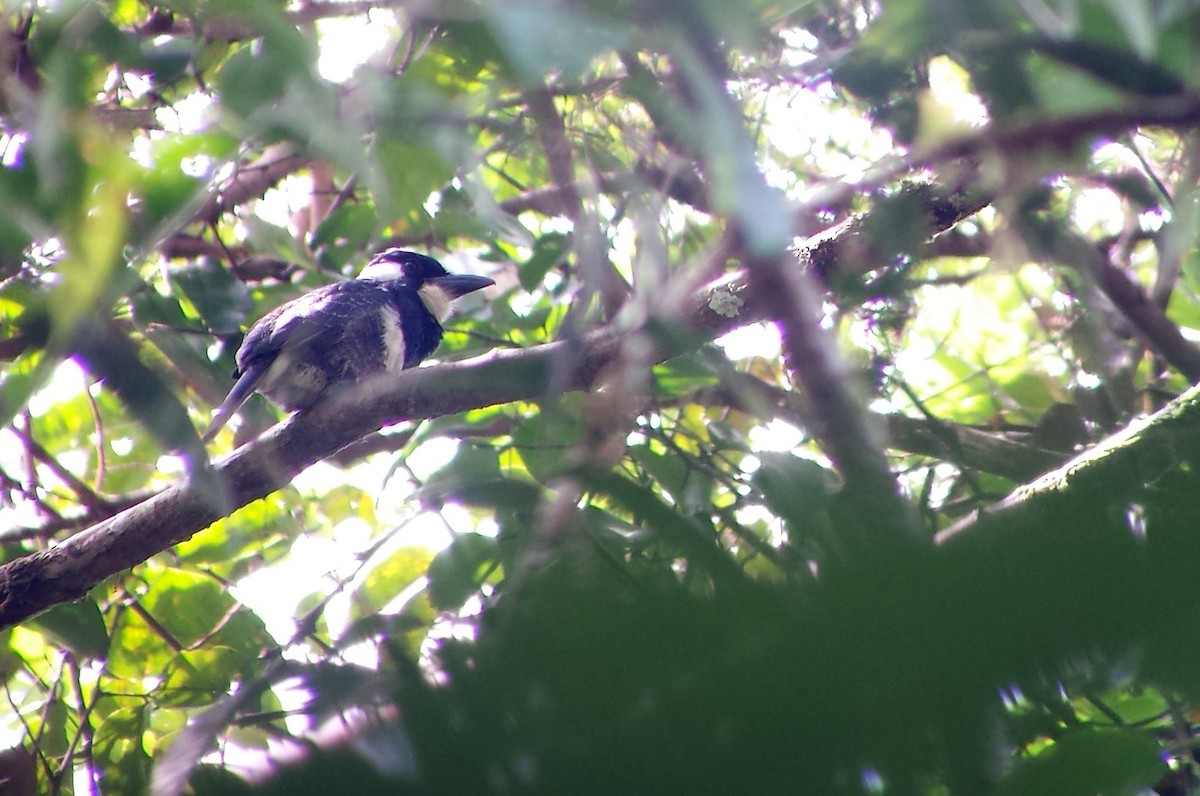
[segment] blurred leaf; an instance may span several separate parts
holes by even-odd
[[[466,192],[453,188],[442,190],[438,208],[433,220],[433,234],[440,240],[452,241],[457,238],[464,238],[486,239],[490,230],[488,224],[472,203]]]
[[[352,620],[376,614],[425,574],[435,556],[434,552],[424,547],[406,546],[393,553],[384,561],[372,568],[360,587],[353,592]]]
[[[1003,393],[1011,398],[1027,412],[1033,415],[1039,415],[1053,404],[1053,396],[1047,384],[1045,379],[1029,373],[1018,373],[1011,379],[1004,381],[999,386]]]
[[[1142,175],[1134,173],[1119,173],[1114,175],[1109,183],[1112,188],[1123,196],[1144,209],[1150,209],[1156,207],[1161,199],[1161,193],[1157,187]]]
[[[837,483],[837,475],[812,460],[786,453],[761,452],[756,454],[761,466],[753,474],[752,483],[762,494],[768,505],[774,513],[793,522],[802,522],[828,509]]]
[[[665,453],[656,453],[647,446],[636,446],[629,449],[630,456],[637,462],[642,465],[660,488],[671,495],[678,503],[684,491],[684,484],[692,474],[689,464],[685,458],[672,451]]]
[[[199,165],[214,160],[225,158],[235,154],[237,143],[235,137],[215,132],[205,133],[164,135],[152,142],[150,155],[153,161],[138,172],[138,190],[141,195],[141,202],[133,219],[135,229],[146,245],[157,245],[160,238],[177,231],[180,226],[187,223],[207,197],[207,184]]]
[[[377,231],[379,220],[375,208],[367,203],[343,204],[324,218],[311,238],[310,245],[319,252],[323,263],[328,266],[335,263],[339,266],[343,264],[353,255],[361,251],[372,239]]]
[[[593,57],[603,52],[620,49],[632,32],[624,25],[617,26],[614,19],[602,19],[592,15],[584,8],[569,9],[549,2],[509,2],[489,20],[495,39],[504,50],[507,57],[530,80],[538,80],[551,72],[561,72],[571,79],[582,73]],[[564,36],[562,32],[570,30],[570,36]]]
[[[1049,114],[1061,117],[1091,113],[1120,106],[1122,100],[1120,89],[1097,79],[1088,73],[1073,69],[1064,68],[1059,64],[1048,61],[1035,61],[1031,67],[1029,84],[1040,105],[1044,106]]]
[[[126,205],[132,171],[119,160],[118,165],[106,164],[104,169],[90,173],[89,185],[82,189],[88,198],[78,210],[78,216],[69,220],[68,228],[72,234],[67,241],[68,250],[56,264],[56,269],[62,278],[50,295],[48,306],[53,324],[51,341],[57,347],[65,347],[80,320],[94,307],[102,309],[111,302],[121,282],[130,279],[125,273],[122,248],[128,220]]]
[[[582,419],[568,409],[553,411],[546,411],[525,419],[513,434],[513,442],[527,470],[539,483],[546,484],[572,467],[572,449],[581,441],[585,428]]]
[[[183,78],[193,61],[195,44],[189,36],[173,36],[168,38],[140,43],[140,67],[146,71],[155,83],[160,85],[173,83]]]
[[[440,610],[457,610],[471,596],[477,592],[490,571],[494,568],[498,553],[496,539],[472,533],[457,534],[449,546],[437,554],[428,567],[429,587],[428,591],[432,604]]]
[[[751,448],[741,431],[734,428],[729,422],[721,421],[713,421],[708,424],[707,428],[710,438],[719,448],[743,452],[750,452]]]
[[[70,720],[67,704],[61,700],[54,700],[47,707],[44,714],[39,717],[41,721],[34,727],[39,749],[42,753],[52,756],[62,755],[68,749],[68,724]]]
[[[238,333],[253,309],[254,304],[245,285],[233,276],[227,268],[208,259],[201,259],[184,266],[170,269],[168,273],[169,283],[189,300],[200,314],[208,328],[218,335]]]
[[[473,446],[460,446],[453,459],[427,480],[418,492],[418,497],[423,504],[432,503],[436,505],[472,494],[483,484],[503,481],[498,456],[495,450],[489,447]]]
[[[371,639],[385,639],[392,645],[400,646],[398,642],[406,637],[413,637],[415,633],[420,632],[416,637],[418,648],[405,651],[414,654],[419,654],[419,644],[424,641],[424,634],[428,629],[430,622],[424,618],[405,612],[394,614],[385,614],[375,613],[363,615],[352,622],[338,640],[340,645],[351,645]],[[415,600],[406,604],[406,609],[413,604]]]
[[[587,478],[587,487],[612,500],[618,506],[631,514],[635,522],[650,531],[654,538],[670,549],[690,558],[689,565],[715,579],[740,578],[713,530],[693,516],[687,516],[665,502],[653,489],[645,487],[619,475],[608,473]]]
[[[1154,784],[1168,770],[1153,738],[1143,732],[1118,728],[1093,728],[1070,733],[1058,739],[1048,750],[1020,761],[1001,782],[999,793],[1003,796],[1037,793],[1051,793],[1063,796],[1093,796],[1097,794],[1131,794],[1141,792]]]
[[[715,371],[699,358],[691,356],[673,358],[666,362],[653,366],[652,370],[657,391],[662,395],[671,396],[687,395],[705,387],[710,387],[719,383],[719,377]]]
[[[241,4],[226,0],[221,3],[211,3],[212,7],[224,6],[223,10],[253,26],[262,36],[238,47],[224,63],[216,75],[217,85],[223,104],[236,114],[247,118],[279,99],[293,82],[307,83],[313,80],[313,50],[311,45],[277,8],[265,3]]]
[[[563,263],[570,247],[570,238],[562,233],[551,232],[538,238],[535,242],[531,256],[520,266],[519,276],[522,287],[529,292],[539,287],[549,270]]]
[[[31,242],[34,236],[45,223],[46,209],[33,199],[37,192],[38,181],[32,165],[25,158],[18,156],[12,164],[0,168],[0,197],[12,210],[0,219],[0,273],[13,273],[20,264],[24,250]]]
[[[1029,43],[1035,50],[1089,74],[1117,88],[1150,97],[1170,96],[1180,94],[1185,90],[1183,83],[1172,73],[1154,62],[1143,59],[1125,51],[1090,42],[1047,39],[1036,39]]]
[[[252,793],[250,784],[240,776],[229,769],[219,765],[210,763],[201,763],[189,772],[190,776],[186,780],[191,796],[250,796]]]
[[[160,646],[191,648],[203,639],[213,643],[223,643],[238,652],[242,661],[252,659],[265,641],[260,621],[237,606],[236,602],[223,586],[210,577],[175,569],[155,572],[148,591],[140,601],[144,609],[157,625],[149,633],[153,639],[160,630],[170,634],[170,644],[165,640],[142,641],[137,646],[145,652]],[[167,665],[156,665],[159,671],[166,671]]]
[[[1126,39],[1140,58],[1149,59],[1153,57],[1157,38],[1156,9],[1152,9],[1151,3],[1146,0],[1102,0],[1102,3],[1119,23]]]
[[[82,323],[73,338],[73,349],[86,364],[89,371],[120,397],[134,415],[155,437],[166,450],[186,452],[193,465],[207,460],[204,449],[185,409],[159,375],[141,361],[138,352],[128,338],[106,325],[90,322]]]
[[[734,116],[723,88],[693,50],[683,49],[676,54],[694,95],[692,107],[673,109],[672,115],[676,132],[692,140],[704,158],[711,182],[713,208],[737,220],[749,252],[757,254],[775,253],[787,247],[792,235],[786,199],[782,192],[768,183],[756,160],[753,144]]]
[[[39,628],[58,643],[69,649],[82,659],[103,659],[107,657],[109,646],[108,632],[98,604],[90,597],[76,602],[59,604],[34,618],[30,624]]]
[[[210,361],[206,350],[212,341],[206,330],[198,329],[196,322],[185,314],[177,297],[164,295],[147,286],[131,295],[128,300],[131,316],[147,340],[155,346],[200,394],[214,401],[220,400],[229,386],[229,374],[233,366],[232,361],[227,362],[218,375],[213,374],[214,366]]]
[[[0,423],[8,423],[26,404],[29,398],[40,383],[39,377],[44,378],[47,374],[46,360],[39,350],[18,358],[17,362],[10,364],[6,363],[3,373],[0,373]]]
[[[380,212],[389,225],[401,224],[401,228],[410,228],[411,220],[415,217],[425,220],[429,217],[423,208],[432,194],[454,176],[453,167],[447,163],[435,152],[424,147],[393,139],[384,139],[376,145],[375,156],[379,166],[378,175],[384,181],[376,187]]]
[[[94,746],[97,763],[105,773],[106,786],[114,793],[144,793],[148,791],[152,761],[144,745],[144,734],[148,728],[148,714],[151,709],[147,702],[135,707],[123,708],[108,715],[95,730]]]
[[[177,707],[195,707],[209,705],[226,694],[232,680],[239,672],[245,661],[241,655],[227,647],[210,644],[198,649],[180,651],[168,665],[163,674],[163,680],[157,690],[161,704]]]
[[[278,563],[287,553],[300,529],[299,519],[294,516],[286,496],[278,494],[248,505],[177,546],[175,550],[193,565],[206,567],[221,576],[233,579],[262,567]]]

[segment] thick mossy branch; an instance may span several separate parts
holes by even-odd
[[[1000,530],[1023,522],[1056,500],[1069,495],[1074,500],[1092,498],[1112,505],[1124,500],[1135,506],[1149,494],[1163,494],[1173,491],[1195,491],[1200,485],[1200,388],[1198,384],[1150,416],[1132,421],[1124,428],[1057,468],[1019,487],[1003,499],[974,516],[943,531],[937,538],[941,544],[962,536],[964,531],[984,528]]]

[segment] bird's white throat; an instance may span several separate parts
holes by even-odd
[[[425,283],[418,289],[418,293],[424,305],[440,324],[450,317],[453,311],[454,299],[446,290],[434,283]]]

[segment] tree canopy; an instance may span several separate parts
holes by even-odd
[[[1173,0],[744,0],[433,2],[210,0],[7,2],[0,62],[0,667],[10,712],[0,723],[0,791],[18,793],[602,793],[1091,794],[1200,792],[1195,735],[1200,719],[1200,376],[1200,9]],[[197,433],[226,392],[243,330],[289,298],[347,277],[387,245],[417,250],[498,284],[463,301],[434,360],[342,393],[288,418],[259,396],[206,449]]]

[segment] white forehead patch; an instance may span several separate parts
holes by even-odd
[[[388,281],[400,279],[403,275],[402,264],[389,260],[379,260],[366,265],[359,274],[357,279],[367,279],[379,281]]]
[[[452,314],[454,299],[443,288],[432,282],[427,282],[418,289],[418,293],[424,305],[440,324]]]

